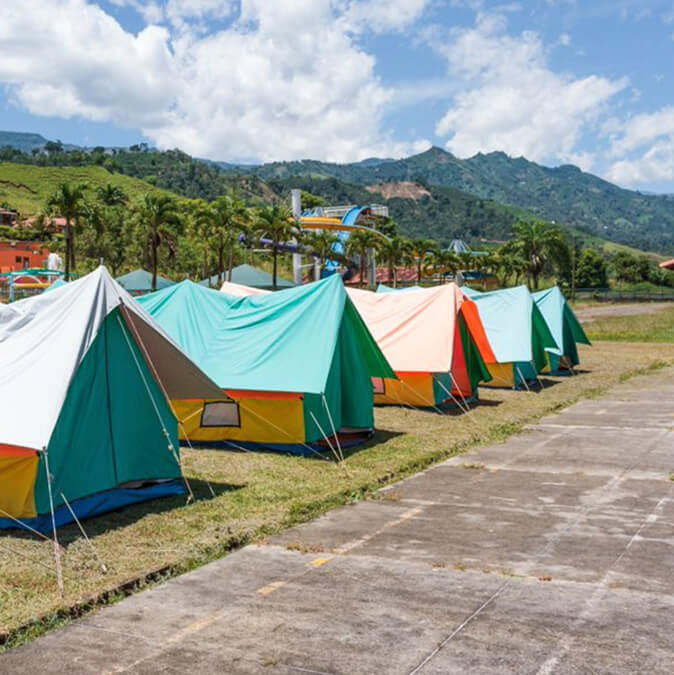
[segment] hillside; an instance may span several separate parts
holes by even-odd
[[[522,158],[512,158],[503,153],[479,154],[467,160],[462,160],[439,148],[431,148],[426,152],[400,160],[372,160],[351,164],[336,164],[310,160],[271,163],[247,170],[266,180],[284,180],[297,177],[316,178],[333,178],[361,185],[373,185],[389,182],[420,182],[428,186],[454,188],[482,198],[524,209],[542,218],[573,226],[615,242],[647,250],[653,250],[674,254],[674,200],[671,196],[651,195],[623,189],[572,166],[546,168]]]
[[[92,190],[109,183],[118,186],[132,199],[140,197],[150,190],[156,190],[153,186],[143,181],[120,174],[111,173],[101,167],[90,166],[84,167],[41,167],[0,162],[0,202],[6,201],[23,216],[34,215],[43,209],[49,197],[61,182],[86,182]]]

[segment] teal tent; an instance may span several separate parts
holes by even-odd
[[[116,281],[129,293],[135,296],[152,292],[152,273],[142,269],[138,269],[116,278]],[[172,280],[157,275],[157,291],[166,288],[175,284]]]
[[[482,293],[462,285],[461,290],[476,303],[481,320],[497,363],[487,365],[493,380],[484,386],[498,386],[527,387],[547,365],[547,350],[559,348],[541,312],[534,301],[527,287],[522,285],[517,287]]]
[[[591,344],[581,325],[560,289],[556,287],[533,293],[534,301],[541,312],[558,346],[557,348],[548,348],[548,364],[545,370],[555,374],[568,374],[579,362],[577,343],[589,345]]]
[[[60,278],[58,278],[47,287],[44,292],[50,291],[64,286],[68,284],[67,283],[64,279]]]
[[[273,290],[273,276],[265,271],[247,264],[242,264],[232,269],[232,275],[231,282],[238,284],[265,290]],[[210,277],[199,282],[200,285],[209,287],[219,289],[222,282],[226,280],[227,272],[225,272],[224,277],[219,282],[217,274]],[[292,282],[277,276],[277,289],[291,288],[296,285]]]
[[[254,444],[306,455],[325,439],[337,435],[341,444],[361,440],[369,435],[374,425],[372,377],[396,377],[348,296],[338,274],[324,280],[278,293],[236,298],[188,281],[139,299],[140,303],[203,371],[225,391],[232,403],[213,407],[210,401],[174,401],[174,406],[184,423],[184,437],[203,443],[223,442],[231,445]]]

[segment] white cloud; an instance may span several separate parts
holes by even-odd
[[[437,33],[430,35],[431,45],[446,58],[450,76],[459,80],[462,89],[454,96],[451,106],[435,127],[439,137],[449,137],[446,143],[447,149],[460,156],[469,156],[481,151],[502,150],[512,155],[523,155],[535,161],[559,161],[578,153],[577,147],[584,132],[595,123],[608,101],[627,86],[627,79],[613,80],[594,75],[578,78],[552,71],[548,65],[545,47],[536,33],[527,31],[515,36],[508,34],[505,16],[479,13],[475,27],[451,31],[447,41],[439,40]]]
[[[430,4],[431,0],[361,0],[350,3],[342,19],[351,30],[360,31],[369,30],[376,33],[394,32],[404,30],[414,23],[423,13]]]
[[[674,181],[674,106],[666,106],[654,112],[635,115],[622,122],[613,121],[607,130],[610,140],[609,156],[614,160],[608,171],[608,178],[624,185],[635,186],[653,184],[661,184]]]
[[[99,6],[82,0],[32,0],[17,9],[0,2],[0,83],[5,83],[13,100],[34,114],[83,117],[138,128],[160,147],[178,147],[198,156],[230,160],[318,157],[342,162],[374,155],[398,156],[427,148],[429,142],[397,143],[384,128],[384,114],[395,92],[382,84],[375,73],[375,59],[358,45],[350,27],[363,8],[370,6],[387,30],[401,30],[427,3],[414,0],[413,9],[396,16],[389,15],[384,3],[325,0],[242,0],[239,16],[230,17],[232,4],[227,0],[170,0],[161,7],[165,27],[149,26],[137,35],[127,32]],[[204,36],[200,22],[206,17],[229,18],[228,28]],[[117,5],[142,5],[135,0],[116,0]],[[45,45],[54,45],[45,59]],[[406,3],[397,0],[394,5],[401,9]]]

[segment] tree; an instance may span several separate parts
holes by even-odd
[[[75,266],[73,239],[72,225],[78,223],[80,218],[84,213],[85,192],[88,186],[84,183],[72,184],[62,182],[48,200],[47,207],[51,214],[58,215],[66,220],[64,233],[66,249],[65,254],[65,280],[70,281],[70,268]]]
[[[128,201],[128,197],[120,187],[109,183],[104,186],[99,186],[96,191],[97,198],[103,205],[111,207],[123,205]]]
[[[435,275],[440,275],[444,276],[448,274],[455,274],[461,266],[459,256],[451,250],[447,249],[438,249],[431,252],[428,258],[427,271]]]
[[[325,205],[325,199],[319,196],[313,194],[309,192],[302,190],[301,193],[301,210],[310,210],[315,208],[320,207]]]
[[[255,232],[262,238],[270,239],[273,259],[273,288],[277,289],[277,257],[283,243],[292,239],[298,235],[298,229],[296,223],[289,208],[284,205],[273,205],[264,207],[258,210],[254,220],[254,226]]]
[[[341,242],[338,236],[329,230],[321,230],[319,231],[304,231],[303,238],[304,245],[310,249],[316,257],[318,261],[319,271],[322,271],[327,259],[340,261],[345,257],[334,250]]]
[[[589,248],[583,251],[580,256],[576,268],[576,285],[581,288],[604,288],[608,286],[608,274],[606,261],[596,250]]]
[[[614,257],[612,261],[612,266],[617,280],[629,283],[637,283],[650,280],[652,263],[646,256],[636,256],[624,251],[620,251]]]
[[[405,266],[412,263],[413,246],[410,240],[400,236],[394,236],[381,246],[388,266],[388,282],[393,284],[394,289],[397,287],[397,267],[401,265]]]
[[[507,246],[508,252],[518,253],[528,263],[529,273],[533,282],[533,288],[538,289],[540,276],[547,263],[565,264],[568,260],[569,250],[561,231],[558,227],[538,221],[532,222],[521,221],[513,226],[514,239]]]
[[[158,250],[163,244],[168,250],[170,258],[175,255],[178,235],[182,232],[182,225],[177,210],[177,206],[174,200],[167,195],[151,193],[147,193],[136,206],[136,216],[141,235],[149,251],[152,270],[152,291],[156,291],[157,283]]]
[[[367,263],[367,259],[370,251],[380,247],[382,241],[379,236],[370,231],[362,229],[358,229],[351,233],[347,242],[347,251],[350,257],[358,256],[359,262],[360,278],[359,287],[364,285]]]
[[[211,204],[199,212],[196,219],[206,228],[206,223],[210,223],[212,234],[214,238],[218,259],[218,283],[223,281],[225,265],[224,260],[225,251],[228,250],[227,275],[227,280],[231,282],[231,277],[233,262],[233,251],[239,234],[245,231],[247,224],[250,220],[250,215],[245,203],[234,191],[227,195],[219,197]]]
[[[420,282],[422,274],[422,269],[430,253],[436,248],[436,244],[433,240],[424,238],[415,238],[411,240],[411,245],[416,263],[417,271],[417,281]]]

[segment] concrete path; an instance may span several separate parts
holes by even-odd
[[[383,491],[381,499],[338,509],[313,523],[292,530],[260,546],[252,546],[155,589],[130,598],[1,657],[1,673],[423,673],[671,673],[674,666],[674,481],[674,369],[667,372],[630,381],[604,398],[580,403],[510,440],[449,461]]]

